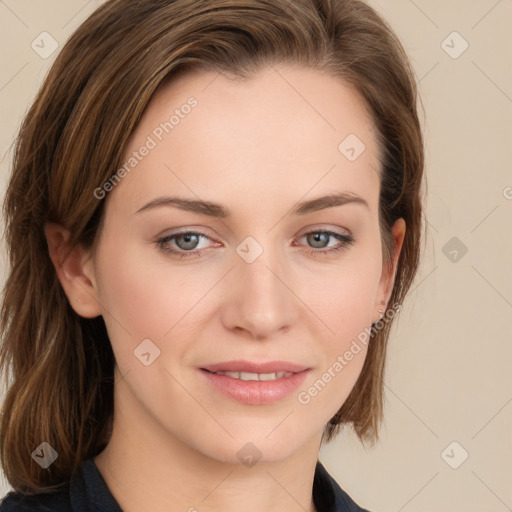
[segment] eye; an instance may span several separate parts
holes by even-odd
[[[355,242],[354,237],[350,234],[344,234],[329,230],[317,230],[313,231],[309,231],[300,238],[306,238],[307,242],[314,250],[305,250],[309,254],[315,254],[322,253],[320,254],[336,253],[347,248]],[[338,245],[329,247],[329,241],[333,239],[338,240]]]
[[[208,240],[212,240],[201,232],[185,231],[184,232],[176,233],[157,240],[157,245],[159,249],[166,254],[171,254],[180,258],[180,259],[198,255],[198,251],[193,250],[198,249],[198,245],[201,239]],[[173,241],[177,249],[176,249],[168,244]]]
[[[163,253],[171,255],[180,259],[200,256],[202,251],[209,247],[198,247],[201,240],[213,240],[201,232],[186,231],[172,234],[157,240],[156,244]],[[300,239],[305,238],[312,249],[304,251],[309,254],[333,254],[347,248],[356,241],[351,234],[344,234],[329,230],[316,230],[305,233]],[[332,239],[337,240],[338,244],[334,246],[329,246],[329,243]],[[214,242],[218,247],[221,243]]]

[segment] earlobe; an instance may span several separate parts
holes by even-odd
[[[90,263],[90,254],[81,245],[70,247],[70,232],[61,225],[53,222],[47,222],[44,229],[50,257],[56,271],[57,276],[68,299],[71,306],[78,315],[87,318],[93,318],[101,315],[101,308],[94,277],[93,267]]]

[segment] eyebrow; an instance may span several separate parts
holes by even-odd
[[[182,210],[209,216],[219,218],[229,218],[232,216],[230,210],[223,205],[213,202],[201,200],[195,200],[171,196],[165,196],[153,199],[139,209],[136,213],[151,210],[158,207],[174,207]],[[331,194],[299,203],[293,207],[290,213],[293,215],[304,215],[325,209],[340,206],[347,204],[359,204],[369,209],[369,206],[366,200],[360,196],[351,192],[343,192],[341,193]]]

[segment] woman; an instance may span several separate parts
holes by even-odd
[[[10,382],[3,409],[1,447],[3,470],[14,490],[2,502],[0,510],[52,510],[253,510],[362,511],[317,460],[320,444],[332,440],[344,425],[352,427],[362,441],[376,441],[382,414],[383,375],[388,331],[417,271],[420,253],[422,206],[423,149],[414,76],[401,45],[385,22],[361,0],[164,0],[109,0],[88,18],[63,47],[22,126],[4,206],[11,268],[3,297],[1,366]]]

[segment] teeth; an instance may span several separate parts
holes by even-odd
[[[248,380],[254,381],[258,381],[259,379],[259,374],[255,373],[241,372],[240,373],[238,378],[245,381],[250,381]]]
[[[229,376],[229,377],[246,381],[268,381],[290,376],[294,374],[291,372],[284,372],[284,371],[272,373],[265,373],[257,374],[259,373],[241,372],[231,372],[227,371],[223,372],[215,372],[216,374]]]
[[[259,380],[264,381],[269,380],[273,380],[282,376],[283,375],[277,376],[277,374],[275,373],[268,373],[266,374],[259,374]],[[280,374],[284,372],[279,372]]]

